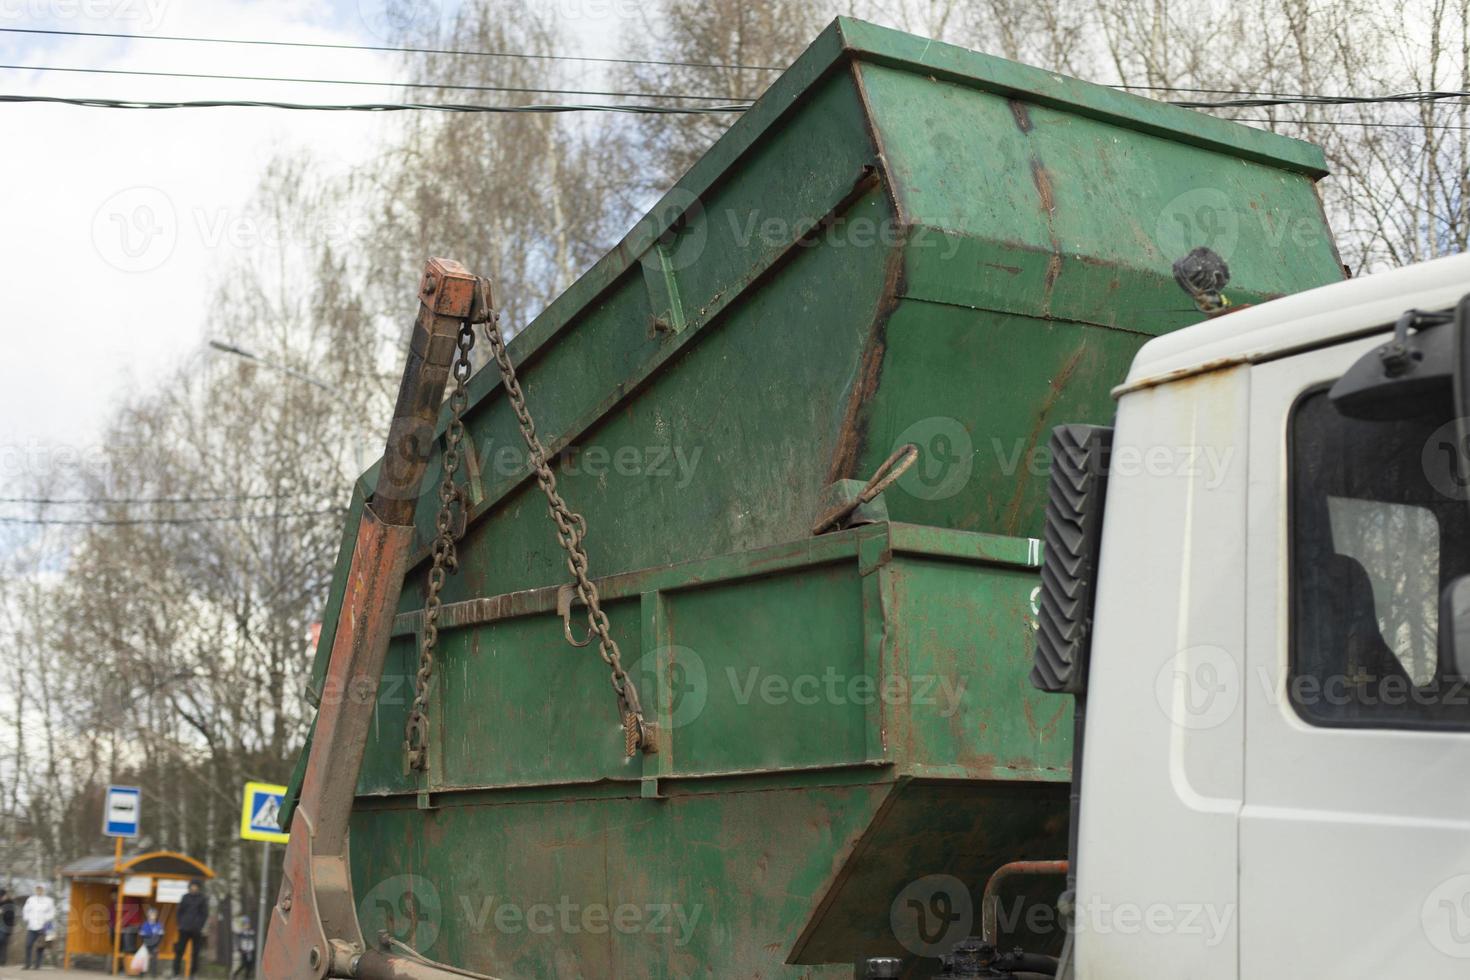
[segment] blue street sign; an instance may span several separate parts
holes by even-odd
[[[106,792],[103,820],[103,832],[106,836],[122,838],[135,838],[139,836],[140,828],[141,792],[138,787],[109,785]]]

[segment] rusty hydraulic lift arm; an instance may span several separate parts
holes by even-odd
[[[416,980],[479,976],[417,957],[369,947],[362,936],[351,885],[348,826],[377,691],[414,534],[414,513],[425,471],[435,445],[436,426],[460,330],[487,313],[480,281],[456,261],[431,258],[419,288],[420,306],[377,486],[363,511],[299,799],[290,828],[281,889],[271,913],[263,960],[264,975],[275,980],[321,980],[328,977]]]

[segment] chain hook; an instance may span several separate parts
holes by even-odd
[[[405,756],[404,775],[408,776],[415,770],[427,770],[428,720],[426,715],[411,715],[406,726],[404,748]]]
[[[590,626],[585,637],[579,641],[574,638],[571,620],[571,612],[573,603],[576,598],[576,586],[572,583],[566,583],[559,588],[557,594],[557,612],[563,622],[565,640],[572,646],[576,648],[585,648],[592,642],[594,631]]]

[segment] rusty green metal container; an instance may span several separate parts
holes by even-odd
[[[1071,713],[1027,686],[1049,427],[1111,418],[1110,391],[1143,341],[1202,318],[1171,279],[1171,261],[1204,244],[1230,261],[1232,301],[1253,302],[1336,280],[1342,273],[1313,183],[1326,172],[1314,146],[853,20],[837,20],[631,233],[516,338],[511,349],[566,498],[588,521],[587,548],[613,628],[659,730],[658,753],[626,760],[606,670],[593,650],[567,647],[555,599],[567,573],[496,372],[482,370],[471,382],[469,516],[433,686],[430,773],[405,776],[402,745],[436,497],[420,501],[421,564],[409,574],[355,808],[352,864],[365,934],[389,928],[435,958],[505,977],[840,977],[858,954],[905,955],[918,975],[933,944],[979,928],[963,918],[993,868],[1010,859],[1065,857]],[[907,442],[920,446],[920,461],[866,510],[870,524],[813,537],[812,519]],[[319,688],[368,473],[349,522],[312,686]]]

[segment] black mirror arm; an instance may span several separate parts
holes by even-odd
[[[1456,444],[1452,465],[1459,467],[1462,474],[1470,470],[1466,449],[1470,444],[1470,294],[1466,294],[1456,305],[1453,318],[1453,405],[1456,427]],[[1439,645],[1441,662],[1451,666],[1454,674],[1460,677],[1470,676],[1470,576],[1462,576],[1448,583],[1441,596],[1439,620]]]
[[[1470,294],[1466,294],[1455,306],[1453,322],[1453,404],[1455,413],[1457,442],[1456,451],[1456,463],[1461,466],[1461,473],[1466,471],[1466,448],[1470,439]]]

